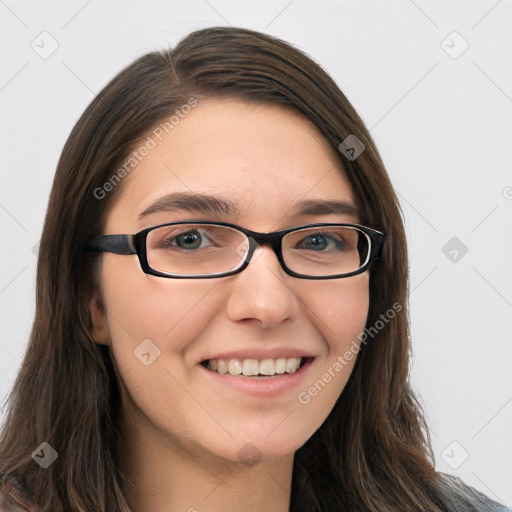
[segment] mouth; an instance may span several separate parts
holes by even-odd
[[[305,365],[314,359],[314,357],[293,357],[289,358],[265,359],[254,359],[250,358],[242,359],[235,358],[231,359],[211,359],[205,360],[200,363],[206,369],[217,374],[235,377],[247,377],[253,379],[262,380],[273,379],[293,374],[299,371]]]
[[[206,380],[205,384],[216,396],[224,396],[226,390],[254,397],[255,400],[274,399],[287,400],[292,399],[292,392],[302,389],[304,381],[317,369],[316,356],[306,356],[302,357],[296,357],[272,359],[246,359],[239,358],[203,360],[198,366]]]

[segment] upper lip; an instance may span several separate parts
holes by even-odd
[[[238,359],[242,360],[247,359],[253,359],[262,360],[267,359],[290,358],[296,357],[305,358],[315,357],[316,356],[309,351],[300,349],[296,347],[288,347],[272,348],[257,347],[253,348],[247,348],[222,352],[215,352],[205,358],[201,359],[201,362],[207,361],[213,359]]]

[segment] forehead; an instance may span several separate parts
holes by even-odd
[[[227,215],[231,215],[230,219],[254,223],[253,227],[265,228],[270,223],[297,209],[292,207],[299,201],[323,199],[327,200],[353,202],[352,192],[338,156],[314,125],[299,114],[280,106],[252,104],[235,100],[209,100],[201,102],[158,140],[153,136],[155,145],[139,162],[122,184],[122,191],[113,208],[109,222],[128,224],[140,223],[139,215],[164,196],[175,193],[202,193],[224,198],[235,206]]]

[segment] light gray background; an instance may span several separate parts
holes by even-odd
[[[452,1],[403,0],[375,2],[363,1],[318,2],[297,0],[250,2],[223,0],[139,2],[104,1],[30,2],[0,0],[0,29],[2,64],[0,71],[1,144],[0,187],[0,323],[0,400],[4,399],[16,375],[27,341],[34,312],[35,250],[41,232],[47,200],[60,151],[74,123],[97,92],[121,69],[148,50],[174,44],[190,31],[208,26],[229,24],[268,32],[298,45],[330,72],[363,118],[376,141],[402,203],[410,245],[411,267],[411,316],[414,353],[412,380],[423,400],[429,418],[438,469],[458,476],[495,499],[512,505],[512,378],[511,374],[512,282],[511,259],[512,179],[511,165],[512,101],[512,0]],[[32,43],[41,52],[51,49],[51,37],[60,45],[52,55],[44,59],[30,47]],[[452,237],[458,237],[458,245],[441,250]],[[462,256],[459,243],[469,250]]]

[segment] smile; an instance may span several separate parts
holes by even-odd
[[[226,386],[234,391],[252,395],[256,397],[277,397],[287,392],[298,389],[308,374],[313,370],[316,357],[266,359],[261,360],[253,359],[212,359],[201,362],[198,366],[209,380],[213,389],[219,392]],[[251,375],[244,374],[244,367],[246,372]],[[284,360],[284,372],[283,367]]]
[[[245,359],[240,359],[236,358],[230,359],[211,359],[200,363],[210,370],[218,373],[222,375],[230,374],[231,376],[262,377],[268,377],[276,375],[289,374],[295,373],[304,363],[307,358],[293,357],[291,358],[283,358],[271,359],[269,358],[261,360],[249,358]]]

